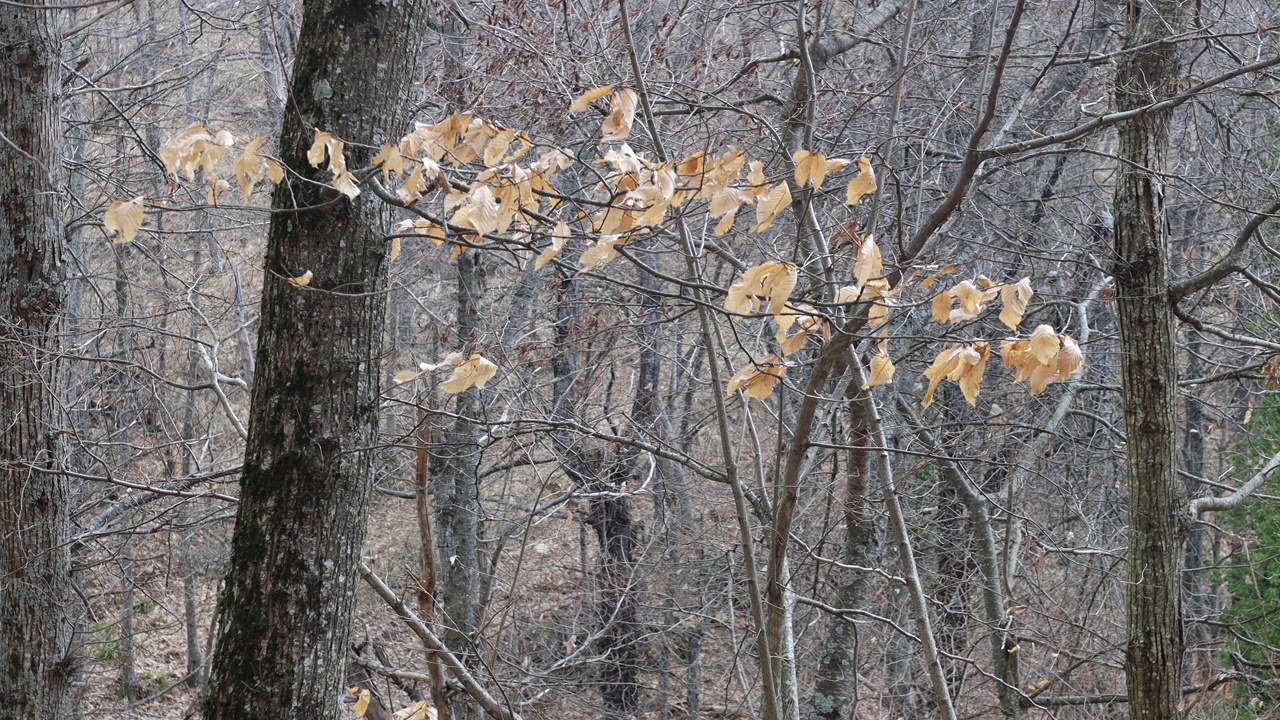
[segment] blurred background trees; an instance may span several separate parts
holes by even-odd
[[[382,350],[363,352],[364,371],[382,375],[372,472],[363,559],[449,651],[425,646],[377,593],[359,589],[345,683],[368,691],[371,715],[433,697],[452,714],[690,717],[1126,717],[1126,562],[1130,524],[1125,459],[1139,440],[1122,415],[1119,275],[1134,260],[1112,248],[1125,220],[1116,186],[1134,172],[1153,183],[1147,218],[1165,233],[1175,378],[1166,373],[1178,500],[1159,520],[1179,524],[1177,553],[1185,646],[1174,711],[1190,717],[1260,717],[1276,712],[1274,614],[1268,601],[1273,491],[1265,485],[1229,512],[1192,513],[1192,498],[1230,495],[1273,459],[1277,332],[1275,10],[1269,3],[1151,4],[645,2],[601,5],[516,1],[432,5],[421,30],[392,33],[416,62],[402,125],[351,135],[334,121],[353,171],[414,127],[464,111],[531,137],[526,169],[554,145],[579,158],[552,180],[564,203],[538,209],[572,228],[558,257],[541,267],[534,258],[553,241],[551,224],[473,242],[453,232],[442,245],[407,230],[387,256]],[[254,397],[279,397],[291,379],[263,371],[260,311],[269,223],[284,222],[263,187],[243,197],[229,168],[248,138],[264,137],[263,154],[284,160],[277,129],[301,96],[288,88],[303,15],[301,3],[131,1],[47,12],[63,42],[59,87],[64,142],[43,162],[62,167],[64,297],[52,414],[64,470],[72,575],[84,612],[74,697],[86,712],[176,718],[193,709],[224,614],[217,613]],[[598,241],[592,219],[618,190],[617,142],[599,142],[608,98],[570,115],[573,98],[606,84],[638,93],[629,146],[653,162],[740,150],[792,199],[764,231],[749,205],[722,235],[704,197],[673,207],[655,231],[626,239],[613,260],[582,273],[579,258]],[[935,294],[982,275],[999,285],[1030,277],[1034,290],[1018,335],[1044,324],[1081,342],[1084,371],[1033,396],[994,356],[1011,331],[992,310],[949,324],[930,318]],[[724,391],[732,374],[777,348],[775,317],[726,313],[725,291],[746,269],[767,261],[796,264],[792,304],[807,303],[830,330],[807,339],[765,401]],[[942,350],[980,339],[992,343],[986,378],[974,405],[948,380],[924,409],[925,371]],[[233,135],[235,147],[209,172],[167,174],[160,150],[194,122]],[[894,294],[886,323],[867,322],[870,308],[838,296],[873,234]],[[850,207],[844,192],[856,162],[815,188],[795,183],[793,153],[870,160],[880,188]],[[451,396],[438,388],[449,372],[418,373],[453,352],[483,355],[500,368],[486,387]],[[1119,141],[1164,99],[1168,154],[1162,167],[1140,161]],[[100,220],[108,205],[144,196],[144,226],[132,242],[115,244]],[[317,267],[266,266],[279,293],[334,293]],[[1181,69],[1150,89],[1127,84],[1150,46],[1177,56]],[[863,389],[882,341],[897,370],[890,384]],[[4,112],[5,163],[20,161],[12,109]],[[298,320],[296,332],[341,343],[349,334]],[[438,188],[417,204],[435,218],[452,216]],[[464,190],[484,168],[442,163]],[[46,370],[51,351],[3,340]],[[1179,25],[1139,28],[1155,12],[1176,14]],[[391,68],[362,73],[359,82],[383,83]],[[374,180],[363,177],[361,203],[375,201]],[[312,269],[314,287],[287,284]]]

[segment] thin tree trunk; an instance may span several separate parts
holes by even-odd
[[[60,349],[64,295],[62,259],[64,248],[61,208],[62,135],[58,98],[61,46],[57,13],[25,4],[0,5],[0,200],[0,582],[0,718],[50,718],[71,716],[70,686],[77,667],[74,620],[75,616],[69,547],[70,525],[67,478],[57,472],[63,463],[61,438],[55,427],[57,388],[54,361]]]
[[[1119,125],[1119,173],[1115,196],[1115,290],[1119,320],[1122,400],[1127,437],[1126,474],[1129,504],[1126,669],[1130,715],[1133,720],[1170,720],[1181,717],[1181,683],[1184,645],[1181,576],[1184,548],[1183,489],[1177,475],[1177,373],[1168,269],[1169,234],[1164,192],[1170,109],[1142,115]],[[1179,34],[1186,25],[1186,0],[1150,0],[1128,5],[1128,52],[1121,58],[1116,84],[1116,110],[1128,111],[1172,96],[1177,90],[1180,68],[1177,45],[1167,39]]]
[[[369,496],[380,392],[380,357],[386,307],[386,211],[373,200],[348,200],[325,185],[329,173],[311,167],[306,157],[317,127],[349,142],[347,162],[353,169],[369,163],[368,145],[399,137],[417,62],[418,38],[425,29],[426,15],[419,2],[376,3],[365,0],[312,0],[306,3],[282,129],[280,154],[289,178],[277,188],[266,256],[257,370],[230,566],[221,602],[222,624],[213,660],[206,716],[218,720],[264,718],[337,719]],[[285,280],[310,271],[310,285],[297,288]]]

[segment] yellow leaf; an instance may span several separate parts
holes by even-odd
[[[730,312],[740,314],[750,314],[758,308],[765,297],[769,300],[769,312],[777,316],[782,312],[790,293],[794,288],[798,278],[797,267],[791,264],[769,261],[749,268],[742,273],[740,280],[729,288],[725,303],[725,309]],[[791,319],[778,323],[790,325]]]
[[[303,287],[309,285],[309,284],[313,277],[313,272],[308,270],[301,275],[290,278],[286,278],[287,282],[294,287]]]
[[[371,699],[371,692],[367,689],[361,689],[356,693],[357,697],[353,709],[357,716],[362,717],[366,716]]]
[[[496,375],[497,368],[495,364],[478,354],[473,354],[467,361],[455,366],[451,377],[439,386],[440,391],[450,394],[458,394],[472,387],[483,388],[488,381]]]
[[[954,371],[963,361],[962,353],[968,348],[959,346],[941,351],[924,374],[930,381],[922,402],[922,407],[926,408],[930,406],[935,391],[940,382]]]
[[[1060,335],[1061,345],[1056,360],[1058,380],[1065,380],[1081,370],[1083,358],[1082,352],[1076,340],[1068,336]]]
[[[571,231],[567,223],[562,221],[557,224],[552,233],[552,244],[543,250],[537,258],[535,262],[535,269],[540,269],[558,255],[565,245],[571,236]]]
[[[390,144],[384,144],[381,150],[372,160],[373,166],[381,168],[384,179],[384,184],[390,184],[389,176],[393,171],[399,177],[405,173],[404,159],[398,147]]]
[[[883,266],[881,254],[873,236],[868,234],[863,239],[858,248],[854,268],[855,280],[858,287],[865,287],[870,280],[883,277]]]
[[[220,179],[216,176],[210,175],[208,179],[209,187],[206,198],[209,205],[217,207],[222,193],[229,189],[229,184],[224,180]]]
[[[953,287],[950,291],[951,296],[958,300],[960,304],[959,310],[950,317],[952,323],[973,318],[979,314],[981,307],[982,291],[971,282],[966,280]]]
[[[944,290],[936,294],[933,298],[931,305],[931,311],[933,320],[938,323],[946,323],[950,315],[953,302],[950,292]]]
[[[891,359],[886,352],[882,351],[872,357],[870,363],[870,374],[868,379],[863,388],[867,388],[890,383],[895,371],[895,367]]]
[[[999,318],[1002,322],[1010,328],[1016,330],[1025,313],[1028,302],[1033,294],[1029,277],[1025,277],[1019,282],[1002,286],[1000,292],[1001,301],[1003,306]]]
[[[482,235],[494,233],[498,228],[499,221],[500,207],[492,191],[486,184],[476,184],[471,190],[467,197],[467,204],[458,210],[454,215],[451,222],[464,227],[470,227]]]
[[[233,172],[242,189],[243,201],[247,203],[253,188],[263,177],[266,170],[266,162],[256,155],[257,151],[266,140],[262,136],[249,142],[233,164]]]
[[[393,377],[393,381],[397,384],[411,381],[417,378],[421,375],[421,372],[412,370],[403,370],[397,372]]]
[[[394,263],[398,258],[401,252],[401,238],[397,236],[391,238],[389,253],[389,262]]]
[[[405,180],[401,187],[397,189],[396,193],[398,198],[406,205],[412,204],[422,197],[424,192],[428,187],[423,175],[423,166],[418,164]]]
[[[1020,382],[1028,377],[1032,372],[1042,364],[1028,351],[1030,340],[1010,340],[1002,343],[1000,351],[1004,365],[1016,371],[1015,382]]]
[[[846,203],[850,205],[857,205],[863,196],[875,191],[877,187],[876,179],[869,159],[865,157],[859,157],[858,162],[860,174],[851,180],[847,186]]]
[[[730,395],[741,388],[745,396],[762,401],[768,398],[773,392],[773,387],[785,376],[785,364],[777,355],[769,354],[756,359],[737,371],[729,381],[726,392]]]
[[[103,218],[104,225],[108,232],[113,234],[112,242],[120,244],[131,242],[136,236],[141,226],[144,214],[144,198],[140,196],[126,202],[116,202],[109,206]]]
[[[802,188],[811,184],[815,190],[820,187],[827,173],[827,164],[825,156],[805,150],[798,150],[793,155],[793,161],[795,165],[795,179],[798,186]]]
[[[1042,324],[1036,327],[1030,337],[1030,351],[1041,364],[1048,364],[1055,363],[1060,345],[1060,340],[1051,326]]]
[[[988,344],[983,341],[976,341],[963,353],[964,361],[962,366],[953,372],[953,379],[957,381],[964,396],[971,405],[976,405],[976,398],[978,394],[990,353]]]
[[[327,148],[329,143],[333,138],[332,134],[316,129],[313,144],[309,149],[307,155],[307,160],[312,167],[318,167],[324,163]]]
[[[608,95],[613,89],[613,85],[609,85],[594,88],[583,93],[574,100],[569,109],[570,113],[585,111],[595,101]]]
[[[516,137],[516,131],[512,129],[501,129],[489,142],[484,151],[482,160],[486,167],[493,166],[503,159],[508,149]]]
[[[775,185],[762,195],[758,196],[756,208],[756,224],[751,229],[755,232],[761,232],[767,229],[782,210],[790,205],[792,198],[787,183],[783,181]]]
[[[611,142],[624,140],[629,136],[634,118],[638,96],[635,91],[627,88],[621,88],[610,95],[611,111],[601,126],[602,142]]]

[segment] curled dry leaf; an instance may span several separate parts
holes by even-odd
[[[551,235],[552,243],[540,253],[535,262],[535,269],[540,269],[560,253],[571,236],[571,231],[567,223],[560,221],[555,227]]]
[[[617,89],[610,97],[611,111],[601,126],[602,142],[612,142],[625,140],[629,136],[636,111],[638,97],[636,91],[626,88]]]
[[[865,287],[871,280],[882,277],[884,273],[881,253],[873,235],[868,234],[862,238],[857,249],[856,258],[854,268],[855,281],[858,287]]]
[[[574,100],[569,109],[570,113],[586,111],[594,101],[603,98],[614,90],[612,85],[608,85],[594,88],[583,93]]]
[[[449,379],[439,385],[439,390],[449,394],[457,394],[463,392],[472,387],[483,388],[487,382],[495,376],[498,368],[495,364],[478,354],[474,354],[465,361],[454,364],[453,373]],[[461,354],[455,354],[457,359],[461,358]]]
[[[746,397],[763,401],[772,395],[774,386],[784,377],[786,366],[776,354],[769,354],[757,358],[740,369],[732,376],[727,385],[726,394],[730,395],[740,389]]]
[[[390,144],[384,144],[381,150],[372,160],[372,164],[382,170],[384,184],[390,184],[390,174],[394,172],[399,177],[405,173],[404,158],[398,147]]]
[[[1039,395],[1049,384],[1065,381],[1082,369],[1083,361],[1082,353],[1077,342],[1068,336],[1055,334],[1049,325],[1037,326],[1030,339],[1008,340],[1001,345],[1000,351],[1004,365],[1016,371],[1015,381],[1030,380],[1031,395]]]
[[[999,320],[1011,329],[1016,330],[1024,315],[1029,301],[1033,294],[1029,277],[1025,277],[1018,282],[1002,286],[1000,292],[1002,307]]]
[[[103,219],[104,225],[108,232],[112,233],[112,242],[119,244],[129,243],[135,238],[141,226],[143,220],[145,199],[141,196],[126,202],[115,202],[108,207]]]
[[[622,236],[614,235],[607,235],[602,237],[593,245],[585,250],[578,260],[582,266],[579,272],[586,272],[615,259],[617,255],[617,246],[626,242]]]
[[[861,172],[848,183],[846,195],[846,203],[850,205],[857,205],[863,196],[875,191],[877,187],[876,179],[869,159],[865,157],[860,157],[857,162]]]
[[[756,224],[751,228],[755,232],[761,232],[767,229],[781,212],[784,209],[790,205],[792,198],[787,183],[783,181],[778,183],[762,194],[757,196],[756,213]]]
[[[968,346],[959,346],[943,350],[924,374],[930,381],[922,402],[922,407],[928,407],[940,382],[945,379],[957,382],[966,399],[971,405],[976,403],[976,398],[982,381],[990,351],[988,344],[983,341],[976,341]]]

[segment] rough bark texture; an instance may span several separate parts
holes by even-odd
[[[58,352],[64,298],[62,261],[63,233],[60,211],[61,136],[58,97],[61,43],[55,13],[22,5],[0,5],[0,166],[0,718],[49,718],[69,716],[69,685],[75,670],[73,587],[71,583],[67,478],[57,474],[61,456],[55,421],[54,361]]]
[[[1126,673],[1132,720],[1165,720],[1180,717],[1182,666],[1184,645],[1181,582],[1183,555],[1183,489],[1177,475],[1177,374],[1168,270],[1169,234],[1162,177],[1165,171],[1170,110],[1146,114],[1119,126],[1119,174],[1115,197],[1115,277],[1121,348],[1122,401],[1128,442],[1126,465],[1129,507]],[[1185,28],[1186,3],[1181,0],[1153,0],[1128,5],[1128,47],[1136,49],[1122,57],[1116,85],[1116,108],[1124,112],[1170,97],[1176,92],[1180,67],[1176,44],[1165,41]]]
[[[403,134],[402,110],[415,72],[417,46],[425,15],[416,2],[377,3],[366,0],[313,0],[306,4],[282,132],[280,153],[292,177],[277,189],[266,257],[257,371],[230,568],[221,602],[221,625],[205,710],[208,718],[337,718],[371,479],[372,448],[377,426],[381,343],[385,312],[385,210],[364,196],[352,201],[321,185],[330,173],[311,168],[305,157],[316,127],[351,142],[375,144]],[[348,144],[347,164],[354,169],[367,164],[368,151]],[[285,280],[310,270],[314,275],[307,288],[294,287]]]

